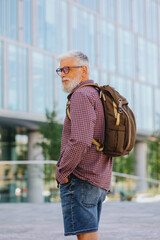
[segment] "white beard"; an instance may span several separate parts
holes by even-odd
[[[68,78],[63,78],[62,80],[70,81],[69,82],[69,84],[67,86],[63,84],[63,81],[62,84],[62,90],[67,93],[70,93],[81,81],[81,77],[79,74],[79,76],[72,80],[72,81]]]

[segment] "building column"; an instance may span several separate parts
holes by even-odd
[[[134,149],[134,156],[136,161],[135,166],[135,175],[136,175],[141,178],[146,178],[146,164],[147,150],[147,146],[146,142],[142,141],[136,141],[136,143]],[[147,185],[146,181],[142,180],[138,180],[140,181],[137,181],[137,191],[146,191],[147,187]]]
[[[40,164],[29,164],[28,167],[28,202],[40,203],[44,202],[44,198],[42,194],[44,185],[44,181],[43,180],[44,176],[43,171],[44,165]],[[42,148],[38,146],[36,146],[36,143],[40,142],[42,137],[39,132],[29,132],[28,137],[28,160],[36,161],[37,160],[44,160],[42,153]]]

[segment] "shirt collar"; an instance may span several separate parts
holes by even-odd
[[[88,84],[92,84],[95,82],[92,80],[87,80],[85,81],[84,81],[80,83],[71,91],[67,97],[69,100],[71,96],[81,85]]]

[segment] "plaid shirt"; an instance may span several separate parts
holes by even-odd
[[[104,140],[104,133],[105,123],[104,116],[103,107],[102,103],[100,99],[98,90],[90,86],[86,86],[81,88],[76,91],[78,87],[86,83],[95,83],[91,80],[87,80],[87,81],[80,83],[68,96],[71,102],[70,107],[70,112],[71,120],[66,116],[64,123],[62,136],[61,149],[61,154],[59,160],[57,164],[56,173],[56,177],[57,181],[61,184],[63,183],[65,178],[69,176],[72,173],[79,178],[88,182],[103,189],[109,190],[111,181],[112,169],[112,158],[108,157],[102,152],[96,152],[96,146],[91,143],[93,138],[97,140],[102,144]]]

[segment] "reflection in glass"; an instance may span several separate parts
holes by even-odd
[[[18,1],[16,0],[1,0],[0,3],[0,34],[4,35],[5,36],[16,40],[17,39],[18,23],[17,25],[18,15]]]
[[[2,4],[2,0],[0,0],[0,35],[3,35],[3,23],[2,25],[3,21],[3,19],[2,21],[3,17],[3,13]]]
[[[94,68],[90,68],[90,77],[89,78],[94,81],[94,83],[100,84],[100,81],[99,74],[98,70]]]
[[[132,81],[128,80],[129,79],[124,79],[115,75],[114,75],[110,77],[110,85],[116,89],[119,93],[125,97],[126,97],[126,98],[128,102],[130,107],[133,108],[133,102],[132,95],[133,97],[132,90]]]
[[[2,96],[3,98],[2,91],[2,66],[3,68],[2,63],[2,43],[0,40],[0,107],[2,107]]]
[[[44,115],[46,107],[49,111],[53,111],[53,59],[52,57],[38,52],[34,52],[33,55],[33,73],[32,78],[33,84],[32,82],[33,92],[33,107],[32,111],[36,113],[40,113]]]
[[[86,7],[87,7],[93,10],[94,11],[98,11],[98,0],[79,0],[79,3],[85,6]]]
[[[115,19],[116,1],[117,0],[106,0],[108,1],[104,0],[101,0],[101,14],[110,19],[114,21]]]
[[[142,35],[144,35],[145,27],[145,7],[144,0],[134,0],[133,3],[133,23],[134,31],[141,34]]]
[[[116,49],[115,38],[115,28],[113,24],[109,23],[108,23],[104,20],[100,20],[99,23],[99,33],[98,37],[99,45],[98,43],[99,49],[99,63],[100,67],[107,69],[114,72],[116,69],[116,54],[115,47]]]
[[[24,16],[24,39],[25,43],[31,44],[29,43],[31,43],[31,17],[32,19],[31,10],[31,0],[24,0],[24,12],[23,10]]]
[[[152,88],[149,86],[137,82],[135,85],[134,91],[135,97],[134,103],[135,105],[135,113],[137,124],[137,129],[139,130],[154,131],[153,114],[153,95]]]
[[[128,77],[134,78],[135,76],[135,39],[133,34],[129,32],[122,29],[119,29],[119,70],[120,74],[121,74]]]
[[[68,37],[67,39],[68,33],[68,5],[66,1],[48,0],[46,1],[42,0],[38,0],[37,3],[37,15],[38,19],[37,20],[38,24],[37,37],[38,47],[43,48],[50,51],[58,53],[67,51],[68,49]]]
[[[107,72],[101,72],[101,78],[100,85],[107,85],[108,83],[108,76]]]
[[[74,7],[72,8],[73,16],[72,30],[73,38],[73,48],[84,52],[89,58],[92,65],[95,65],[96,50],[95,43],[95,19],[94,15],[87,12],[83,10],[83,11],[77,8],[78,7]]]
[[[156,120],[155,125],[155,130],[159,132],[160,132],[160,105],[159,107],[160,103],[160,90],[158,89],[156,89],[155,92],[155,122]]]
[[[118,3],[118,20],[119,24],[120,24],[129,28],[131,28],[131,19],[132,21],[131,16],[132,16],[131,11],[131,1],[129,0],[119,0]]]
[[[146,21],[147,33],[147,37],[152,40],[157,41],[158,33],[157,35],[158,31],[158,29],[157,22],[158,24],[157,9],[158,5],[157,4],[155,1],[147,0],[146,1]]]
[[[27,94],[28,90],[27,85],[27,79],[28,75],[27,74],[27,53],[26,49],[12,44],[10,44],[8,48],[9,54],[9,60],[8,87],[8,107],[13,110],[27,111]]]
[[[138,75],[140,80],[147,82],[154,85],[158,85],[158,49],[156,45],[152,43],[148,42],[141,38],[139,38],[138,41]]]

